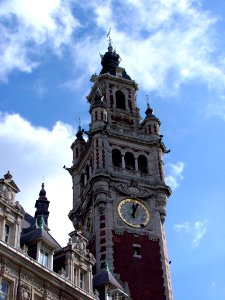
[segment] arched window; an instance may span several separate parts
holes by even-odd
[[[117,91],[115,94],[116,98],[116,107],[122,109],[126,109],[125,102],[125,96],[121,91]]]
[[[121,152],[117,149],[113,149],[112,152],[112,162],[114,167],[116,167],[121,168],[122,163],[122,159]]]
[[[124,157],[125,161],[125,168],[129,170],[135,170],[135,159],[133,154],[129,152],[127,152]]]
[[[138,170],[142,173],[147,174],[148,172],[148,163],[147,159],[144,155],[140,155],[138,158]]]

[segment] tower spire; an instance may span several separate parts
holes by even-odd
[[[146,116],[147,117],[152,115],[153,114],[153,110],[150,106],[149,95],[146,95],[147,108],[145,112]]]
[[[48,200],[46,196],[46,192],[44,183],[41,184],[41,189],[39,193],[39,198],[36,200],[35,207],[36,208],[35,217],[36,220],[38,225],[40,224],[41,220],[42,219],[43,219],[45,224],[48,225],[49,210],[48,212],[49,204],[50,203]]]

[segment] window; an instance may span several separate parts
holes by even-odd
[[[73,283],[76,285],[77,284],[76,279],[77,275],[77,271],[75,267],[74,272],[74,276]]]
[[[147,169],[148,164],[147,159],[144,155],[140,155],[138,158],[138,170],[142,173],[147,174],[148,172],[148,167]]]
[[[116,107],[122,109],[126,109],[125,102],[125,96],[121,91],[117,91],[115,94],[116,98]]]
[[[8,300],[9,298],[9,285],[6,281],[2,280],[0,287],[0,300]]]
[[[80,288],[83,289],[84,289],[84,273],[82,272],[80,272]]]
[[[124,157],[125,161],[125,168],[129,170],[135,170],[135,162],[134,155],[132,154],[133,153],[127,152]]]
[[[134,257],[138,257],[141,258],[141,245],[135,244],[133,244],[134,250]]]
[[[121,168],[122,163],[122,159],[121,152],[117,149],[113,149],[112,152],[112,162],[114,167],[116,167]]]
[[[41,264],[46,267],[48,267],[48,260],[49,256],[48,252],[44,251],[46,250],[40,249],[39,262]]]
[[[10,228],[8,224],[5,224],[4,231],[4,242],[8,243],[9,241],[9,234]]]

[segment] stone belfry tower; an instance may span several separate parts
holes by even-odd
[[[136,102],[137,83],[126,73],[125,69],[119,66],[120,58],[109,41],[108,51],[101,58],[102,69],[99,75],[93,75],[91,79],[93,85],[87,98],[90,104],[91,121],[89,131],[85,132],[79,127],[75,140],[71,147],[73,152],[73,166],[68,169],[72,177],[73,183],[73,207],[69,214],[70,218],[76,230],[81,230],[88,240],[88,246],[90,250],[96,257],[96,273],[104,271],[106,262],[110,271],[125,289],[132,300],[150,299],[155,300],[172,300],[172,295],[165,236],[164,227],[167,200],[171,192],[164,180],[164,173],[163,154],[168,152],[162,142],[162,137],[159,132],[160,122],[148,104],[145,118],[142,122]],[[88,139],[83,139],[83,134],[87,135]]]

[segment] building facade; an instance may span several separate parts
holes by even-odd
[[[90,104],[91,121],[89,131],[83,131],[80,126],[75,140],[71,147],[73,152],[73,164],[71,168],[67,168],[72,177],[73,185],[73,207],[69,214],[75,229],[81,230],[88,240],[88,247],[96,259],[95,273],[98,277],[108,264],[110,271],[132,300],[148,299],[172,300],[172,293],[164,226],[167,199],[172,192],[165,182],[164,173],[163,154],[168,153],[160,135],[160,120],[156,117],[148,103],[145,118],[142,122],[136,102],[137,83],[119,66],[120,58],[109,41],[108,51],[101,58],[102,69],[99,75],[94,74],[91,78],[93,85],[87,98]],[[87,141],[82,137],[86,134],[88,137]]]
[[[46,193],[43,183],[38,199],[35,204],[36,210],[34,217],[25,212],[23,208],[16,199],[16,195],[19,191],[19,189],[13,180],[12,175],[8,172],[0,181],[0,300],[39,300],[43,299],[48,300],[88,300],[98,299],[98,296],[94,294],[92,286],[92,268],[95,263],[95,259],[91,253],[86,249],[87,241],[80,233],[75,231],[70,234],[71,237],[66,247],[62,248],[50,234],[48,226],[48,210],[49,202],[46,197]]]

